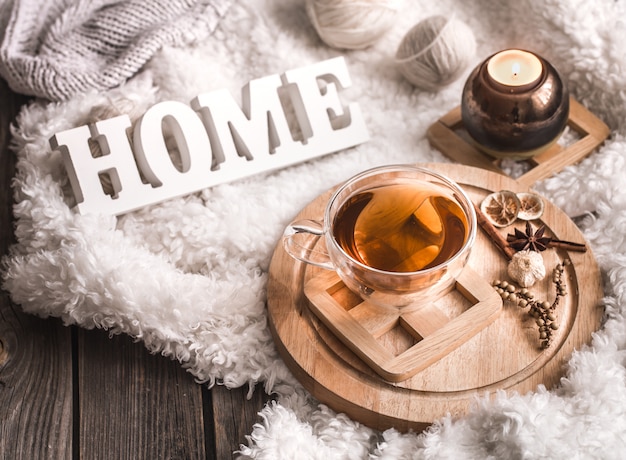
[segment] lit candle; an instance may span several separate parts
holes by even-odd
[[[489,76],[498,83],[507,86],[518,87],[531,85],[533,86],[537,84],[542,75],[543,69],[543,65],[537,56],[531,53],[520,50],[506,50],[496,54],[490,58],[487,64],[487,71]]]
[[[498,52],[476,67],[469,77],[463,90],[461,106],[462,121],[468,133],[478,149],[496,158],[526,159],[537,155],[547,149],[557,141],[566,125],[569,115],[569,97],[568,92],[556,70],[548,61],[528,51],[513,49]]]

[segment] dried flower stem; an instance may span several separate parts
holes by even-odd
[[[562,263],[557,264],[553,271],[553,276],[552,281],[555,286],[555,298],[552,304],[547,301],[542,301],[535,299],[533,294],[526,288],[519,289],[514,285],[505,281],[496,280],[493,283],[494,288],[503,299],[516,303],[519,307],[524,308],[529,307],[529,315],[534,318],[538,328],[540,344],[543,349],[548,348],[552,342],[552,335],[560,327],[556,320],[555,311],[560,302],[561,297],[563,297],[567,294],[566,287],[563,275],[565,267],[570,264],[570,260],[566,260]]]

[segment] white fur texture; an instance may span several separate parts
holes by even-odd
[[[626,188],[623,183],[626,172],[626,14],[624,1],[553,0],[405,2],[394,27],[371,48],[343,53],[354,84],[340,96],[361,105],[372,139],[364,145],[305,164],[225,185],[138,211],[115,220],[73,214],[63,197],[68,187],[59,156],[50,152],[47,139],[56,132],[86,123],[93,115],[90,110],[130,98],[139,113],[161,99],[186,101],[203,92],[227,87],[235,97],[249,80],[313,63],[339,54],[320,41],[306,14],[303,0],[255,0],[234,5],[211,38],[191,49],[168,48],[159,53],[140,74],[120,88],[103,94],[89,94],[58,105],[31,105],[22,112],[14,135],[18,160],[15,187],[18,243],[4,262],[4,286],[25,311],[42,316],[55,316],[86,328],[101,327],[141,339],[149,349],[178,360],[200,381],[235,387],[260,383],[279,396],[263,410],[261,422],[253,427],[247,444],[241,447],[241,457],[263,459],[618,459],[626,457]],[[495,400],[478,399],[472,411],[462,419],[441,418],[424,434],[373,431],[315,402],[294,379],[278,357],[266,324],[265,291],[269,261],[285,225],[315,196],[363,169],[387,163],[449,161],[429,146],[424,134],[431,123],[459,103],[464,77],[436,94],[414,89],[393,67],[393,55],[405,32],[425,17],[452,12],[473,29],[478,48],[474,64],[495,51],[514,46],[535,50],[557,66],[575,97],[609,124],[613,134],[603,147],[587,159],[536,185],[538,190],[578,220],[604,274],[606,321],[589,346],[574,353],[559,388],[550,391],[540,388],[526,395],[499,394]]]

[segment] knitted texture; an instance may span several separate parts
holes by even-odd
[[[230,5],[230,0],[0,0],[0,73],[14,91],[53,100],[66,100],[75,95],[91,89],[104,90],[117,86],[132,76],[164,45],[182,46],[207,37],[213,30]]]

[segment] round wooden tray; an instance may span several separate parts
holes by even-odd
[[[304,284],[325,271],[292,259],[278,243],[271,262],[268,286],[268,310],[270,327],[279,352],[289,368],[308,391],[321,402],[375,429],[383,430],[392,427],[403,431],[424,429],[437,419],[447,414],[462,415],[467,412],[476,396],[492,395],[499,390],[523,393],[534,390],[540,383],[550,388],[559,382],[565,365],[573,350],[590,341],[591,334],[599,328],[603,311],[600,302],[603,295],[599,270],[591,251],[579,253],[550,249],[542,253],[549,274],[558,262],[568,258],[572,262],[565,271],[568,293],[559,304],[557,315],[560,325],[549,348],[543,351],[539,346],[537,327],[527,311],[506,302],[497,319],[473,337],[408,379],[400,382],[387,382],[344,345],[311,311],[309,301],[304,293]],[[457,164],[427,164],[426,166],[446,175],[463,186],[477,205],[490,192],[506,189],[519,192],[528,190],[509,177],[485,170]],[[507,279],[506,270],[508,261],[480,229],[468,265],[486,280]],[[558,208],[546,200],[541,222],[532,222],[535,228],[543,222],[547,228],[547,235],[575,242],[584,242],[584,238],[573,222]],[[416,342],[414,337],[395,331],[379,338],[380,343],[399,354]],[[332,190],[318,197],[303,210],[295,219],[320,219]],[[436,303],[450,315],[461,314],[467,307],[467,300],[453,292]],[[530,289],[537,298],[552,301],[555,295],[550,275]],[[503,235],[513,232],[513,226],[502,230]],[[524,229],[519,221],[515,226]]]

